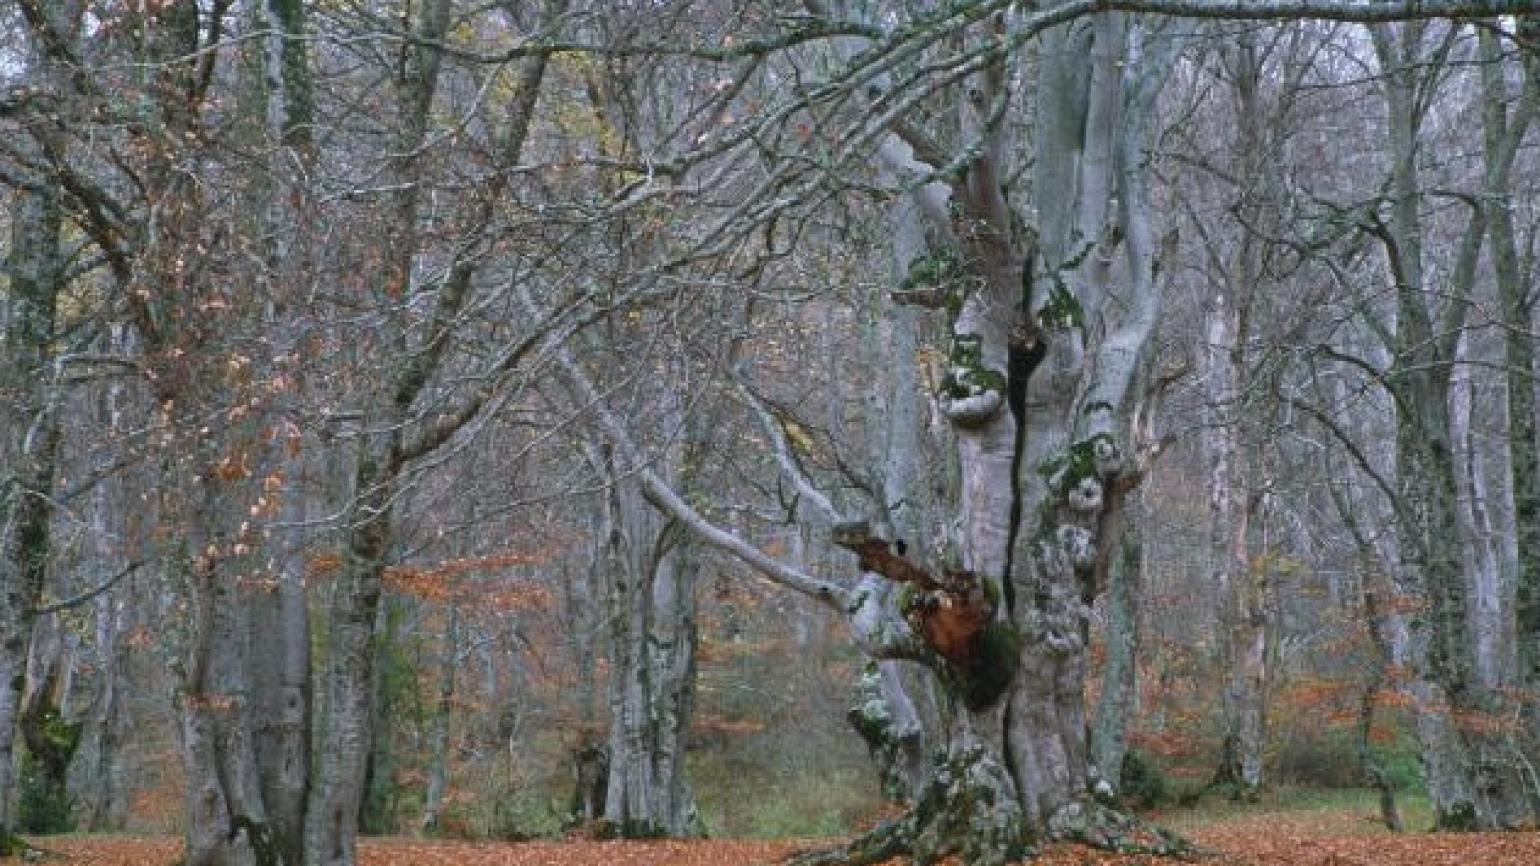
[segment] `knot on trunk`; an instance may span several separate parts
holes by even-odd
[[[1095,477],[1088,476],[1081,479],[1069,491],[1067,495],[1067,503],[1072,510],[1084,514],[1096,514],[1101,510],[1103,503],[1103,487],[1100,481]]]
[[[998,415],[1005,403],[1007,381],[1004,372],[985,366],[981,339],[977,334],[958,333],[953,335],[947,372],[941,385],[938,401],[943,412],[953,424],[966,429],[982,427]]]
[[[999,414],[1001,408],[1004,404],[1004,399],[998,391],[985,391],[985,392],[957,399],[945,393],[939,400],[941,410],[955,426],[965,429],[976,429],[984,426]]]

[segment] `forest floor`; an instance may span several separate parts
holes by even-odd
[[[1228,866],[1448,866],[1455,864],[1514,866],[1540,864],[1540,832],[1496,834],[1389,834],[1378,822],[1373,794],[1353,792],[1302,795],[1295,791],[1248,807],[1207,800],[1201,807],[1155,815],[1156,820],[1186,835],[1204,850],[1196,862]],[[361,866],[711,866],[745,866],[775,863],[791,852],[817,843],[756,840],[715,840],[699,842],[638,842],[548,841],[513,844],[405,839],[367,839],[361,844]],[[96,866],[168,866],[176,861],[180,846],[176,839],[108,836],[72,836],[34,839],[34,843],[54,855],[42,862]],[[1039,866],[1153,866],[1181,861],[1143,856],[1118,856],[1075,846],[1054,846],[1033,862]],[[1403,804],[1408,826],[1425,824],[1420,803]]]

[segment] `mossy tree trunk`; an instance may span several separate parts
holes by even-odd
[[[20,718],[29,647],[51,553],[50,525],[52,496],[59,437],[51,363],[55,310],[61,286],[62,258],[59,253],[61,214],[55,192],[23,193],[12,227],[13,243],[7,265],[11,275],[5,320],[8,326],[0,352],[0,390],[5,408],[0,416],[5,440],[0,445],[7,472],[14,474],[0,488],[0,836],[13,830],[8,805],[15,799],[12,772],[14,735]]]
[[[75,829],[74,799],[69,788],[69,769],[80,744],[84,722],[70,720],[65,714],[69,676],[66,666],[72,664],[63,648],[57,627],[45,622],[34,630],[29,667],[20,716],[20,728],[26,747],[22,768],[21,796],[18,811],[18,825],[24,833],[62,833]]]
[[[19,719],[31,634],[52,551],[50,524],[60,432],[58,411],[63,383],[54,365],[59,344],[56,323],[60,298],[66,287],[66,258],[62,247],[65,216],[62,186],[53,175],[44,175],[10,200],[10,241],[5,262],[6,290],[0,297],[0,323],[6,330],[0,337],[0,468],[0,558],[0,847],[5,846],[13,829],[14,778],[14,739]],[[66,81],[64,63],[39,46],[29,44],[25,59],[39,82]],[[45,15],[48,25],[64,33],[76,33],[84,6],[78,2],[51,4]],[[41,119],[27,123],[39,149],[63,147],[53,121]]]
[[[1038,200],[1074,203],[1051,217],[1039,207],[1042,228],[1031,302],[1045,349],[1040,365],[1026,385],[1023,444],[1016,474],[1021,520],[1012,554],[1014,619],[1021,636],[1020,676],[1010,698],[1010,763],[1030,825],[1049,838],[1075,838],[1110,847],[1170,844],[1145,834],[1095,799],[1083,703],[1090,604],[1106,587],[1128,496],[1161,446],[1149,437],[1145,403],[1152,341],[1161,304],[1151,212],[1146,191],[1146,120],[1175,55],[1174,47],[1163,41],[1150,42],[1140,19],[1111,14],[1045,34],[1043,78],[1035,142],[1039,161],[1034,192]],[[1080,65],[1055,62],[1066,56],[1085,58]],[[1125,299],[1122,305],[1109,303],[1114,293]]]
[[[1384,379],[1396,403],[1396,529],[1400,560],[1396,578],[1398,591],[1423,605],[1409,617],[1408,661],[1423,768],[1438,828],[1460,830],[1508,827],[1532,820],[1534,812],[1512,740],[1488,722],[1501,716],[1505,700],[1479,677],[1476,641],[1470,621],[1476,609],[1461,547],[1467,542],[1460,510],[1456,446],[1450,405],[1452,376],[1487,227],[1486,208],[1472,209],[1447,284],[1434,292],[1425,266],[1422,209],[1425,203],[1419,171],[1420,89],[1435,86],[1439,63],[1428,63],[1437,42],[1426,23],[1410,22],[1398,25],[1377,25],[1370,30],[1385,80],[1391,184],[1388,219],[1377,229],[1396,288],[1396,316],[1389,346],[1394,362]],[[1514,158],[1533,109],[1532,101],[1511,117],[1499,94],[1475,94],[1485,125],[1482,197],[1497,201],[1508,192]],[[1434,294],[1456,299],[1437,311],[1428,300]]]
[[[1007,84],[999,68],[979,74],[960,122],[977,140],[975,157],[955,184],[923,186],[914,196],[929,224],[930,252],[912,265],[900,297],[948,310],[952,345],[937,404],[950,426],[960,472],[951,502],[956,530],[926,567],[860,525],[841,527],[834,540],[857,555],[861,571],[904,585],[892,598],[909,639],[863,613],[884,596],[857,589],[857,634],[933,667],[949,703],[945,750],[910,814],[832,855],[863,863],[906,852],[924,864],[954,853],[970,864],[997,866],[1022,855],[1034,839],[1074,838],[1114,847],[1166,840],[1142,836],[1131,822],[1096,802],[1091,787],[1084,696],[1089,605],[1105,585],[1124,499],[1144,471],[1133,419],[1159,303],[1144,183],[1144,120],[1173,54],[1169,49],[1144,58],[1141,27],[1114,13],[1045,33],[1037,72],[1035,196],[1068,206],[1038,212],[1036,226],[1021,219],[1003,184],[1006,143],[987,115]],[[924,157],[909,141],[886,145],[883,154],[899,173]],[[1125,307],[1105,303],[1114,289],[1132,299]]]

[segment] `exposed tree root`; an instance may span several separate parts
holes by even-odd
[[[1001,866],[1030,854],[1024,820],[1002,768],[980,747],[958,749],[957,753],[938,764],[917,799],[914,807],[901,819],[884,823],[840,848],[796,853],[786,861],[794,866],[817,866],[877,864],[899,855],[909,856],[917,866],[934,863],[951,854],[970,866]]]
[[[969,866],[1005,863],[1032,856],[1032,848],[1023,841],[1006,841],[985,833],[983,838],[968,839],[966,828],[955,825],[961,816],[956,808],[933,814],[928,822],[925,818],[924,802],[900,819],[886,822],[841,847],[795,853],[784,862],[789,866],[874,866],[898,856],[910,856],[918,866],[933,863],[952,853]],[[1049,835],[1056,840],[1072,842],[1122,854],[1139,854],[1194,859],[1202,852],[1184,838],[1128,812],[1097,804],[1077,804],[1065,807],[1050,820]]]
[[[908,856],[913,853],[910,841],[912,814],[898,820],[885,822],[845,845],[834,848],[797,852],[784,861],[789,866],[871,866],[901,855]]]
[[[1122,853],[1157,855],[1188,859],[1200,853],[1193,844],[1180,836],[1129,812],[1096,803],[1067,805],[1049,820],[1049,834],[1056,840],[1076,842],[1100,849]]]

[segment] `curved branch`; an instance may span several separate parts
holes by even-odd
[[[648,465],[640,449],[622,423],[608,407],[566,346],[554,350],[553,355],[564,383],[580,405],[591,410],[601,430],[636,473],[647,497],[657,508],[678,520],[705,543],[737,558],[771,581],[844,612],[852,599],[847,587],[815,577],[757,548],[741,537],[717,525],[691,505]],[[526,287],[520,286],[516,292],[519,303],[530,316],[536,316],[536,308]]]
[[[60,612],[83,604],[110,590],[117,584],[135,572],[144,565],[144,561],[132,561],[118,572],[94,587],[72,597],[59,601],[33,607],[26,612],[32,616],[40,616]]]

